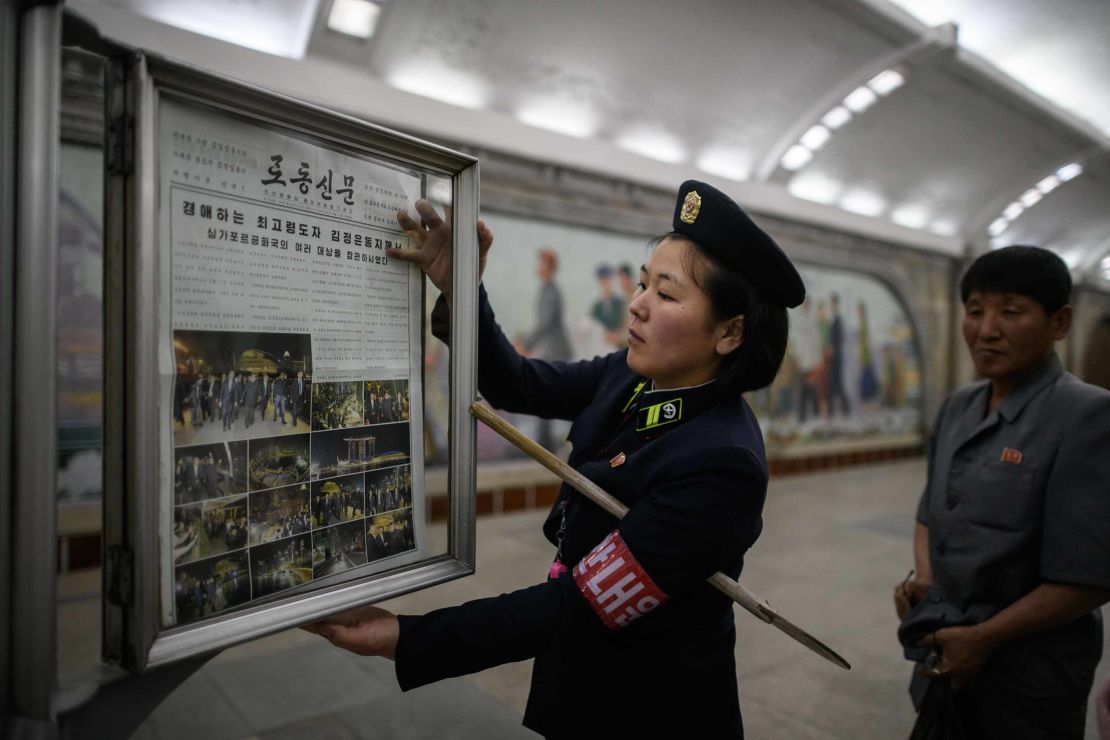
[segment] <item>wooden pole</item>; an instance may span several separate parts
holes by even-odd
[[[616,518],[622,518],[629,508],[566,463],[500,417],[489,406],[477,400],[470,405],[470,413],[476,418],[552,472],[569,485]],[[779,615],[765,602],[760,600],[725,574],[718,572],[709,578],[708,582],[763,622],[771,624],[839,667],[850,670],[850,664],[833,650]]]

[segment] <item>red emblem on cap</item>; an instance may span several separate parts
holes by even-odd
[[[1006,447],[1002,452],[1000,461],[1015,464],[1020,464],[1023,458],[1022,451]]]
[[[654,582],[633,556],[618,531],[614,530],[596,547],[574,567],[573,576],[582,594],[598,616],[609,629],[618,629],[624,627],[663,604],[669,598]]]

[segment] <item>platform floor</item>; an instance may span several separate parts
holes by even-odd
[[[748,737],[805,740],[824,738],[905,738],[914,718],[906,692],[909,670],[895,638],[896,621],[889,593],[911,567],[912,513],[925,476],[923,462],[911,460],[820,474],[784,477],[773,481],[765,510],[765,531],[746,561],[743,585],[844,655],[855,666],[849,673],[833,667],[737,607],[738,640],[736,650],[744,718]],[[351,656],[306,633],[293,630],[226,651],[205,666],[162,703],[133,736],[142,740],[204,737],[213,740],[252,738],[523,738],[536,736],[519,726],[528,686],[529,663],[513,664],[402,694],[397,688],[390,662]],[[478,574],[388,602],[386,608],[411,613],[526,586],[542,577],[553,553],[538,531],[544,514],[534,511],[479,519]],[[1110,663],[1104,654],[1098,681],[1105,681]],[[1092,711],[1086,737],[1096,738]]]

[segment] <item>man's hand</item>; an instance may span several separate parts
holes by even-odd
[[[373,606],[368,606],[350,610],[319,621],[302,626],[301,629],[323,636],[336,646],[363,656],[379,656],[394,660],[399,636],[399,623],[396,616],[390,612]]]
[[[419,223],[405,211],[398,212],[397,217],[399,224],[412,241],[412,247],[405,249],[393,249],[386,251],[390,257],[415,264],[425,273],[440,292],[450,300],[451,290],[453,243],[449,209],[445,213],[445,219],[439,216],[430,202],[422,199],[416,202],[416,209],[421,219]],[[483,221],[479,220],[477,226],[479,253],[479,282],[484,272],[488,253],[493,241],[493,234]]]
[[[915,578],[901,582],[894,590],[894,601],[897,614],[900,620],[904,619],[907,613],[921,600],[931,587],[931,582],[920,578]]]
[[[926,669],[925,675],[932,677],[949,677],[954,690],[958,690],[975,676],[997,646],[989,640],[979,625],[967,627],[954,627],[942,629],[922,640],[918,645],[930,645],[935,647],[940,657],[940,663],[932,669]]]

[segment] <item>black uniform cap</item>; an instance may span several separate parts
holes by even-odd
[[[700,181],[689,180],[680,185],[673,220],[673,230],[698,243],[723,263],[743,274],[772,302],[791,308],[800,305],[805,297],[805,286],[793,264],[773,239],[755,224],[737,203],[716,188]]]

